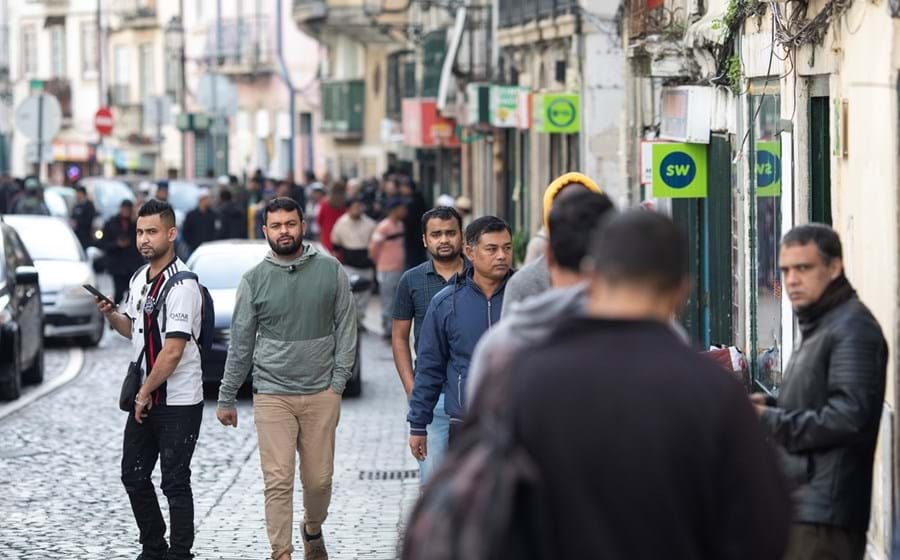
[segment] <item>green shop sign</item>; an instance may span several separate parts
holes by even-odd
[[[660,143],[653,145],[653,167],[652,184],[653,196],[657,198],[705,198],[708,192],[707,169],[707,146],[703,144],[673,143]]]
[[[570,134],[580,132],[581,117],[580,94],[536,94],[532,96],[533,102],[533,115],[534,129],[539,132],[550,133],[561,133]]]
[[[757,197],[776,197],[781,195],[781,143],[777,142],[756,142],[756,193]]]

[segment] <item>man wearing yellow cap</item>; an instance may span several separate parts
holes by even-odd
[[[510,304],[523,301],[528,298],[542,293],[550,288],[550,272],[544,256],[540,256],[526,265],[515,274],[507,284],[503,317],[506,317],[512,306]],[[543,211],[544,228],[552,235],[549,229],[549,216],[554,203],[575,193],[589,191],[602,194],[602,189],[591,179],[582,173],[572,172],[561,176],[550,184],[544,194]]]

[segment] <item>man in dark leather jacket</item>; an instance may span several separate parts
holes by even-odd
[[[879,324],[866,306],[861,302],[844,274],[841,243],[837,233],[828,226],[810,223],[791,230],[782,241],[779,264],[783,277],[784,285],[798,319],[801,336],[787,367],[777,400],[759,394],[752,397],[765,428],[785,452],[786,462],[797,485],[793,493],[794,525],[786,560],[829,558],[855,560],[864,558],[870,511],[873,461],[884,398],[888,349]]]

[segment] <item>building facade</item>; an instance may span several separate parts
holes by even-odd
[[[1,128],[8,155],[7,167],[13,174],[22,175],[36,171],[37,139],[25,137],[14,125],[14,112],[24,100],[34,93],[43,92],[57,98],[61,111],[60,129],[55,138],[44,138],[44,163],[39,170],[43,177],[55,183],[61,184],[98,170],[95,147],[100,138],[94,129],[94,115],[99,106],[103,88],[101,80],[96,5],[89,0],[33,2],[11,2],[7,1],[1,7],[5,13],[5,70],[0,68],[4,110],[0,111]]]
[[[266,176],[285,179],[292,171],[296,180],[301,180],[302,170],[320,168],[324,154],[312,124],[321,104],[318,89],[319,48],[316,42],[299,30],[291,16],[291,2],[232,1],[221,1],[221,12],[217,11],[217,5],[209,2],[188,2],[185,8],[185,52],[187,89],[196,93],[187,103],[187,112],[198,117],[190,120],[187,146],[189,171],[195,176],[232,174],[248,176],[259,170]],[[281,36],[281,57],[278,48],[279,24]]]
[[[893,354],[898,346],[898,304],[897,201],[900,148],[898,144],[898,74],[900,70],[900,12],[896,3],[811,1],[803,12],[797,4],[676,0],[629,0],[625,28],[628,63],[627,90],[629,127],[624,153],[631,192],[672,214],[690,238],[696,284],[684,321],[697,345],[736,344],[747,351],[753,389],[777,393],[798,332],[778,271],[779,239],[790,227],[812,221],[831,224],[842,235],[847,275],[880,322]],[[868,556],[889,558],[892,521],[897,501],[896,421],[897,360],[891,360],[876,463]],[[687,177],[666,176],[666,156],[686,163]],[[680,198],[702,174],[706,191]]]

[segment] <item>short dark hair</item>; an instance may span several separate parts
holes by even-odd
[[[582,262],[587,254],[591,236],[585,233],[593,231],[607,214],[614,209],[613,203],[607,195],[585,190],[577,192],[557,200],[552,207],[549,217],[549,243],[555,261],[560,267],[569,271],[579,272]]]
[[[441,220],[449,220],[454,219],[458,222],[460,231],[463,230],[462,218],[458,211],[454,208],[446,206],[438,206],[428,211],[422,216],[421,225],[423,235],[427,234],[427,226],[429,222],[434,219]]]
[[[825,263],[829,264],[833,259],[837,258],[842,259],[842,244],[839,236],[837,232],[829,226],[821,223],[810,223],[795,227],[785,234],[781,242],[781,246],[789,246],[806,245],[810,243],[814,243]]]
[[[74,189],[77,193],[81,193],[82,194],[87,195],[87,191],[85,187],[81,185],[76,185]]]
[[[688,245],[685,235],[671,219],[658,213],[641,210],[631,210],[604,220],[593,235],[589,253],[596,273],[611,282],[618,283],[624,282],[642,284],[660,292],[667,292],[678,288],[688,275]]]
[[[220,201],[224,202],[228,202],[232,201],[233,197],[233,196],[230,190],[226,189],[222,189],[219,194]]]
[[[304,217],[302,210],[299,205],[294,199],[287,197],[276,197],[271,200],[265,208],[264,224],[267,224],[267,219],[269,214],[279,211],[285,211],[289,212],[296,211],[302,221]]]
[[[176,223],[175,215],[172,206],[167,202],[156,199],[148,199],[141,207],[138,213],[138,217],[146,217],[154,215],[159,215],[161,221],[165,223],[168,227],[175,227]]]
[[[499,217],[488,215],[479,218],[473,221],[467,228],[465,234],[466,244],[470,246],[477,245],[481,238],[485,233],[489,233],[505,231],[512,235],[512,231],[508,223]]]

